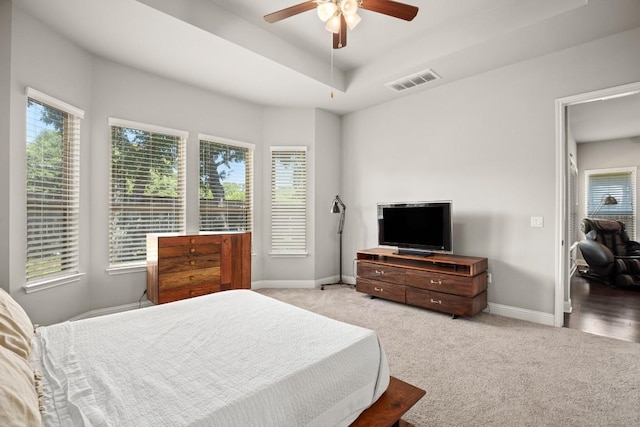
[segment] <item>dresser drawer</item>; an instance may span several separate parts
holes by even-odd
[[[220,287],[221,279],[221,271],[219,267],[214,267],[212,268],[207,268],[195,269],[184,271],[171,272],[160,275],[158,279],[160,290],[164,291],[170,288],[203,284],[212,284]]]
[[[158,248],[158,258],[164,258],[182,257],[191,256],[198,256],[221,252],[221,244],[209,243],[211,244],[189,244],[182,246],[167,246]]]
[[[176,246],[202,245],[211,244],[220,245],[224,237],[225,238],[230,238],[228,236],[217,234],[211,234],[209,235],[205,234],[203,235],[191,235],[159,237],[157,239],[157,245],[159,249]]]
[[[160,298],[160,303],[178,300],[179,299],[202,295],[223,290],[221,282],[220,267],[215,268],[197,269],[186,271],[172,272],[160,275],[158,279],[158,283]]]
[[[395,284],[367,279],[359,277],[356,282],[356,290],[373,296],[404,303],[405,301],[405,286],[400,284]]]
[[[413,287],[469,297],[477,295],[487,289],[487,274],[484,272],[474,277],[469,277],[446,274],[435,273],[418,270],[407,270],[406,275],[406,284]]]
[[[386,282],[403,285],[405,284],[405,269],[373,263],[359,261],[357,265],[357,277],[362,278]]]
[[[486,292],[483,292],[471,298],[467,297],[409,287],[406,287],[406,303],[459,316],[474,316],[487,307],[487,301]]]
[[[192,285],[179,287],[166,289],[159,294],[158,303],[161,304],[204,295],[220,291],[220,286],[211,285],[211,284],[204,283],[197,285]]]
[[[207,268],[221,267],[221,254],[218,247],[216,251],[206,252],[201,252],[199,251],[193,254],[180,256],[168,257],[161,257],[158,261],[158,273],[161,275],[172,272],[189,271]]]

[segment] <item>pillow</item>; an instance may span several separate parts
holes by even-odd
[[[0,426],[7,427],[19,426],[24,427],[37,427],[41,425],[41,416],[39,408],[39,399],[34,378],[34,373],[27,361],[17,355],[12,351],[0,346]]]
[[[12,351],[27,361],[31,350],[31,341],[34,329],[33,324],[24,310],[7,292],[0,288],[0,346]]]

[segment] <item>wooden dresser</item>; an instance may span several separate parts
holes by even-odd
[[[251,289],[251,232],[236,233],[163,234],[147,234],[147,296],[155,305],[230,289]]]
[[[404,255],[397,254],[391,249],[375,248],[357,252],[357,269],[356,290],[374,296],[452,314],[454,316],[474,316],[487,307],[487,271],[488,263],[486,258],[440,254],[434,254],[430,256]]]

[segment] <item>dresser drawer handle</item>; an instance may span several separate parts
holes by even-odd
[[[433,303],[438,304],[442,304],[442,301],[440,300],[431,299],[430,302]]]
[[[431,284],[435,284],[440,285],[442,284],[442,281],[440,280],[435,280],[431,279],[430,282]]]
[[[190,247],[190,253],[194,253],[196,250],[196,249],[192,247],[191,249]]]
[[[195,241],[195,238],[191,238],[190,241],[191,244],[195,243],[196,239]]]
[[[378,292],[383,292],[383,288],[374,287],[374,290]]]
[[[384,271],[380,270],[375,270],[375,273],[379,275],[384,275]]]
[[[196,261],[194,260],[192,260],[188,263],[192,266],[194,266],[196,263]]]
[[[192,281],[194,280],[195,276],[191,275],[193,276],[189,276],[189,280]]]

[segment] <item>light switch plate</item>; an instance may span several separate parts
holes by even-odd
[[[530,220],[530,226],[533,227],[543,227],[544,225],[543,217],[539,216],[532,216]]]

